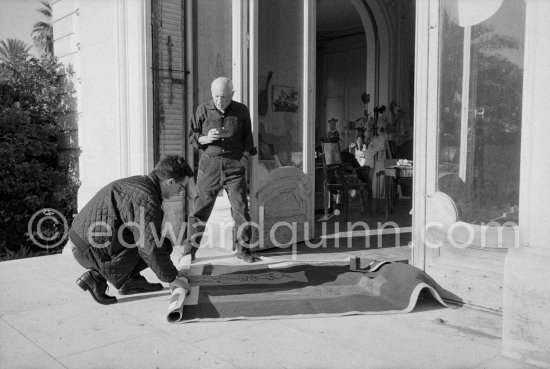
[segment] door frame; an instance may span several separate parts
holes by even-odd
[[[526,193],[524,184],[533,179],[524,173],[532,166],[532,158],[540,155],[525,155],[527,146],[532,151],[534,146],[527,137],[533,134],[527,125],[535,121],[522,116],[522,138],[521,136],[519,223],[522,227],[472,225],[457,221],[453,225],[453,244],[435,243],[426,240],[426,233],[432,234],[434,228],[443,230],[442,237],[449,237],[450,226],[441,228],[441,223],[429,223],[435,216],[429,211],[436,211],[438,206],[429,206],[437,191],[439,98],[440,18],[440,0],[427,0],[417,3],[416,13],[415,88],[414,151],[413,238],[413,251],[412,264],[426,271],[446,289],[455,295],[453,302],[499,312],[503,311],[502,294],[504,287],[504,265],[508,252],[525,244],[525,230],[529,225],[526,220],[526,215],[531,209],[526,209],[523,200]],[[537,102],[530,92],[528,78],[531,68],[526,61],[524,78],[522,115],[533,110],[528,108]],[[524,60],[528,60],[528,40],[529,34],[526,29],[525,51]],[[462,224],[471,227],[461,233]],[[528,14],[525,24],[529,24]],[[456,226],[460,231],[454,232]],[[464,247],[456,247],[462,243]]]
[[[413,183],[414,192],[412,198],[413,208],[412,233],[412,265],[425,270],[426,264],[439,254],[439,249],[428,249],[425,242],[425,235],[427,216],[427,200],[436,191],[437,147],[433,142],[432,137],[437,131],[437,114],[438,76],[432,72],[438,70],[439,41],[439,0],[429,0],[416,2],[415,44],[414,123],[414,139],[413,160],[414,164]]]

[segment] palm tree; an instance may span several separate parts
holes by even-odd
[[[29,51],[31,47],[21,40],[8,38],[9,39],[0,41],[0,61],[5,63],[12,62],[22,59],[26,59]]]
[[[52,8],[48,1],[41,1],[42,7],[36,10],[43,15],[42,16],[46,18],[45,21],[40,21],[34,24],[32,33],[31,34],[33,38],[35,45],[39,48],[43,50],[46,54],[53,55],[53,28],[52,21],[53,15]]]

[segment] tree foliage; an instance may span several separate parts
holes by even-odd
[[[36,10],[46,19],[44,21],[40,21],[34,24],[33,29],[31,34],[34,42],[36,46],[44,51],[47,55],[53,55],[53,26],[52,24],[53,14],[51,5],[46,1],[40,1],[42,7]]]
[[[21,40],[8,38],[9,39],[0,41],[0,61],[4,63],[8,63],[15,62],[22,59],[26,59],[28,57],[28,53],[31,47]]]
[[[464,197],[454,200],[462,211],[461,220],[471,222],[487,221],[496,218],[518,204],[521,123],[522,119],[523,65],[516,60],[523,58],[523,34],[517,34],[512,36],[496,29],[490,22],[477,24],[471,27],[469,75],[463,77],[464,47],[464,28],[453,22],[446,12],[442,18],[439,86],[440,106],[440,159],[445,157],[444,151],[449,148],[460,149],[462,106],[465,98],[468,107],[467,170]],[[441,159],[440,168],[442,172],[458,172],[459,162],[458,152],[452,160]],[[461,84],[469,79],[469,96],[464,96]]]
[[[55,57],[45,55],[40,59],[27,57],[0,63],[0,254],[0,258],[4,259],[21,254],[20,250],[28,250],[32,253],[44,252],[44,248],[37,247],[31,240],[31,236],[28,232],[28,224],[33,214],[44,208],[53,208],[61,212],[70,224],[73,215],[76,211],[76,192],[78,185],[75,172],[59,165],[60,153],[58,139],[64,118],[75,111],[75,101],[70,77]],[[59,229],[59,224],[42,224],[47,228],[43,232],[52,234]],[[76,168],[74,157],[72,168]],[[58,240],[51,240],[51,245]]]

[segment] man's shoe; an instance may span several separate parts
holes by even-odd
[[[182,258],[188,255],[191,255],[191,261],[194,261],[195,259],[195,255],[198,249],[198,248],[192,246],[190,245],[186,245],[188,246],[184,247],[184,250],[180,258]]]
[[[101,304],[106,305],[113,304],[117,302],[117,298],[113,296],[106,295],[107,285],[106,281],[100,274],[92,270],[85,273],[80,277],[76,281],[78,286],[85,291],[89,291],[95,301]]]
[[[253,263],[255,260],[254,256],[247,250],[243,250],[236,253],[236,257],[247,263]]]
[[[194,261],[195,259],[195,253],[191,252],[183,252],[185,253],[181,254],[180,259],[185,257],[189,255],[191,257],[191,261]]]
[[[163,285],[159,283],[149,283],[144,277],[139,274],[130,276],[126,282],[120,287],[118,291],[120,295],[127,295],[148,292],[152,292],[159,291],[163,289]]]

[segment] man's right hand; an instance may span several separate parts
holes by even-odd
[[[187,278],[180,276],[178,276],[175,280],[169,283],[169,287],[171,292],[178,288],[182,288],[186,290],[188,294],[190,290],[190,286]]]
[[[209,131],[207,136],[202,136],[198,138],[199,143],[203,145],[210,144],[213,142],[218,140],[220,136],[219,135],[219,130],[214,128]]]

